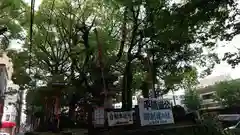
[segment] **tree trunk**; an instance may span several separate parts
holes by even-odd
[[[93,121],[92,115],[93,113],[93,109],[91,104],[87,104],[87,109],[88,115],[87,119],[88,123],[88,135],[94,135]]]
[[[19,97],[17,100],[16,111],[17,109],[16,123],[16,132],[19,133],[21,123],[21,119],[22,105],[23,95],[23,91],[21,88],[18,94],[20,95],[18,95]]]
[[[132,74],[131,61],[130,61],[128,62],[127,63],[125,69],[123,84],[122,99],[122,108],[128,110],[132,109],[132,93],[131,88],[133,76]]]
[[[149,93],[148,82],[144,81],[142,85],[142,93],[144,98],[149,98]]]
[[[74,95],[73,95],[70,103],[69,104],[69,119],[72,120],[74,115],[75,109],[76,100],[76,96]]]

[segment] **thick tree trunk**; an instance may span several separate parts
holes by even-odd
[[[148,82],[144,81],[142,85],[142,93],[144,98],[149,98],[149,93]]]
[[[93,116],[93,109],[91,104],[88,104],[87,106],[88,118],[87,116],[88,126],[88,135],[94,135],[93,121],[92,114]]]
[[[130,110],[132,107],[132,93],[131,88],[133,76],[132,74],[131,61],[129,61],[126,65],[125,70],[123,83],[122,100],[122,108],[128,110]]]
[[[70,103],[69,104],[69,119],[72,120],[74,115],[75,109],[76,100],[76,96],[74,95],[73,95]]]

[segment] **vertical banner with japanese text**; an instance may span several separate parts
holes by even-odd
[[[105,123],[105,111],[104,107],[96,107],[98,108],[94,108],[94,116],[93,114],[94,118],[94,122],[93,122],[95,127],[103,127]]]

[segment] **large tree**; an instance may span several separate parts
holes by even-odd
[[[84,1],[56,0],[54,1],[44,0],[35,15],[35,20],[33,42],[34,43],[33,50],[34,66],[38,73],[45,74],[39,79],[46,84],[53,77],[61,74],[70,85],[87,89],[86,92],[91,94],[95,97],[100,95],[104,87],[109,91],[113,88],[121,88],[121,92],[123,108],[131,109],[132,105],[132,92],[137,89],[144,89],[145,96],[148,96],[150,90],[154,91],[154,95],[164,94],[170,90],[176,90],[185,78],[185,73],[194,70],[193,65],[199,65],[205,68],[206,73],[210,73],[215,64],[219,62],[217,56],[213,51],[216,47],[216,40],[223,36],[228,27],[225,24],[229,17],[229,12],[232,12],[234,4],[230,1],[215,0],[211,1],[207,0],[203,1],[192,0],[179,3],[173,3],[167,0],[157,1],[144,1],[114,0],[98,1],[88,0]],[[99,63],[99,56],[97,48],[102,48],[102,62]],[[105,78],[103,80],[99,65],[102,65]],[[111,76],[116,73],[118,78],[114,77],[108,80],[106,76]],[[144,76],[148,73],[147,77]]]
[[[159,2],[151,1],[140,1],[136,2],[130,1],[122,1],[120,8],[125,8],[128,24],[132,24],[128,28],[128,34],[124,47],[127,51],[127,61],[125,66],[123,92],[123,105],[128,103],[127,108],[131,107],[131,88],[133,77],[133,61],[144,60],[144,54],[147,54],[149,59],[147,63],[153,63],[146,65],[150,65],[152,78],[152,82],[154,83],[157,77],[159,87],[162,93],[170,90],[174,90],[175,88],[183,79],[185,72],[192,68],[193,63],[202,65],[202,66],[207,67],[205,71],[209,72],[216,62],[218,63],[217,55],[211,52],[207,53],[203,53],[203,50],[212,50],[216,47],[215,40],[222,36],[226,29],[225,22],[229,16],[228,14],[232,7],[231,1],[188,1],[184,3],[176,4],[169,4],[169,1],[163,1]],[[124,102],[125,99],[128,102]]]

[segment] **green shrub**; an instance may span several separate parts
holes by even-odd
[[[216,117],[209,116],[205,116],[204,120],[201,122],[201,126],[203,127],[205,132],[204,135],[229,135],[229,133],[225,132],[224,131],[224,130],[221,123],[218,121]]]

